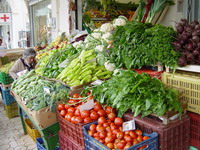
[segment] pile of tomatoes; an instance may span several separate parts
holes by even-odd
[[[123,119],[119,117],[115,117],[117,116],[113,113],[109,113],[111,114],[108,114],[108,119],[107,121],[105,117],[100,117],[98,120],[98,124],[91,124],[89,130],[88,129],[88,134],[106,146],[111,149],[126,149],[143,141],[149,139],[149,137],[147,136],[142,136],[142,131],[137,129],[138,130],[132,130],[123,132],[122,126],[123,122]],[[144,149],[147,146],[143,146],[139,148],[141,149],[140,150]]]
[[[68,121],[74,123],[74,124],[81,123],[88,123],[96,121],[101,117],[107,117],[107,114],[113,113],[115,116],[116,110],[110,107],[111,106],[107,106],[104,108],[96,101],[95,100],[94,108],[90,110],[85,110],[81,112],[80,113],[79,106],[86,102],[82,102],[82,96],[76,93],[77,94],[73,94],[73,99],[70,99],[68,102],[68,104],[59,104],[57,108],[61,116]],[[87,100],[92,100],[93,98],[89,92]],[[77,101],[76,99],[77,97]]]

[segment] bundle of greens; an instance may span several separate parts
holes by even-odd
[[[92,93],[96,100],[100,102],[101,104],[105,104],[112,107],[117,109],[119,116],[122,116],[127,110],[131,109],[132,112],[134,112],[134,116],[136,116],[142,112],[142,117],[146,116],[150,114],[154,113],[159,116],[163,115],[166,111],[174,110],[180,113],[183,111],[181,105],[181,104],[178,100],[178,93],[175,89],[171,88],[167,88],[163,85],[161,81],[155,78],[151,78],[148,74],[138,74],[132,71],[121,70],[118,74],[109,80],[106,81],[100,85],[94,87],[90,87],[86,88],[84,92],[88,92],[88,90],[92,90]]]
[[[0,67],[0,72],[3,72],[8,74],[10,69],[14,64],[14,61],[11,62],[6,64]]]
[[[179,53],[175,51],[173,46],[172,43],[174,41],[174,37],[176,33],[171,27],[167,27],[160,25],[154,25],[147,23],[142,23],[136,22],[132,21],[134,22],[129,22],[124,26],[118,27],[113,34],[113,47],[110,51],[110,58],[111,62],[115,63],[116,66],[130,69],[133,68],[140,68],[145,65],[157,65],[159,62],[161,65],[165,65],[169,67],[174,68],[177,66],[177,62],[179,55]]]
[[[66,88],[66,87],[59,83],[46,80],[39,76],[34,73],[34,71],[31,71],[13,82],[11,89],[13,91],[24,99],[26,106],[32,110],[36,110],[37,111],[48,106],[50,106],[50,109],[53,110],[55,109],[56,102],[60,101],[58,100],[63,100],[67,98],[68,93],[69,89]]]

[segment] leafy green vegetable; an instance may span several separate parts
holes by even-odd
[[[134,117],[141,113],[143,117],[148,115],[154,113],[159,116],[163,115],[166,112],[173,109],[181,114],[182,108],[180,103],[178,100],[178,93],[175,89],[171,88],[167,88],[163,85],[159,79],[153,78],[146,74],[142,74],[140,75],[132,71],[126,71],[124,70],[119,72],[119,74],[99,85],[92,88],[91,87],[87,87],[84,92],[91,90],[93,95],[101,104],[105,104],[113,107],[117,109],[119,117],[121,116],[130,108],[134,113]]]
[[[122,67],[130,69],[133,68],[140,68],[145,65],[157,65],[157,63],[161,63],[161,65],[166,65],[169,67],[175,68],[177,65],[177,60],[179,56],[178,52],[174,51],[174,48],[171,43],[174,41],[174,37],[176,33],[171,27],[165,27],[161,25],[154,25],[154,26],[148,23],[130,22],[129,22],[124,26],[117,27],[117,28],[113,34],[113,46],[114,46],[110,51],[110,58],[111,62],[115,63],[117,67]]]

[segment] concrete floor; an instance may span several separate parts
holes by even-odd
[[[37,150],[37,148],[36,144],[31,138],[29,135],[25,135],[24,136],[23,131],[20,118],[19,117],[11,118],[13,119],[8,119],[5,115],[2,101],[0,99],[0,150]]]

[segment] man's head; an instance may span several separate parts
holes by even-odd
[[[34,62],[35,60],[36,53],[34,49],[32,48],[28,48],[30,49],[25,49],[24,53],[23,54],[23,60],[24,58],[27,62],[28,63],[30,64]]]

